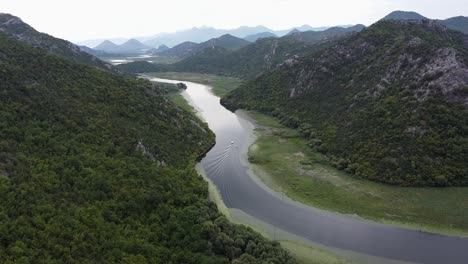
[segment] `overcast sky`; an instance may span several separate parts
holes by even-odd
[[[62,38],[74,41],[99,38],[146,36],[153,35],[160,32],[169,32],[204,25],[220,28],[234,28],[244,25],[250,26],[264,25],[273,29],[284,29],[307,24],[314,26],[326,26],[361,23],[367,25],[371,24],[393,10],[412,10],[431,18],[445,18],[461,15],[468,16],[468,0],[309,0],[162,0],[44,0],[0,0],[0,12],[12,14],[18,16],[38,30]]]

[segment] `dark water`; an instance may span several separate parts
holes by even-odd
[[[290,201],[282,199],[263,188],[249,176],[247,165],[242,157],[241,150],[245,150],[251,142],[252,127],[248,120],[227,110],[219,104],[219,98],[211,94],[208,87],[200,84],[185,82],[189,88],[183,93],[199,111],[216,135],[216,145],[201,162],[208,176],[218,188],[227,207],[239,209],[261,220],[291,233],[320,244],[327,246],[385,258],[422,263],[453,263],[468,264],[468,238],[451,237],[391,226],[358,219],[352,217],[328,212],[300,205]],[[177,82],[158,79],[158,81]]]

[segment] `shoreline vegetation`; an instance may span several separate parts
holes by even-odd
[[[255,132],[258,138],[249,148],[249,161],[257,177],[273,190],[283,192],[290,198],[307,205],[330,211],[357,216],[370,220],[386,224],[435,233],[457,236],[468,236],[468,201],[468,188],[464,187],[404,187],[394,186],[377,183],[351,176],[333,167],[328,159],[320,153],[312,151],[307,145],[307,141],[301,137],[297,129],[288,128],[272,117],[255,112],[246,112],[257,125]],[[150,76],[198,82],[210,85],[216,83],[218,87],[216,95],[225,93],[236,88],[232,78],[205,74],[185,73],[151,73]],[[222,87],[229,83],[228,88]]]
[[[154,73],[143,73],[147,76],[155,77],[159,78],[176,80],[193,82],[211,86],[213,94],[221,98],[222,97],[232,90],[236,89],[238,87],[242,84],[243,80],[236,78],[232,77],[228,77],[210,74],[189,73],[183,72],[158,72]]]
[[[257,125],[255,131],[257,138],[254,144],[250,146],[248,156],[254,172],[266,185],[276,191],[281,191],[292,199],[307,205],[330,211],[351,215],[355,215],[372,221],[435,233],[458,236],[468,236],[468,224],[466,220],[468,216],[468,188],[464,187],[403,187],[387,185],[357,178],[334,168],[326,157],[308,147],[305,139],[301,137],[297,129],[287,128],[274,118],[257,112],[248,111],[247,113]]]

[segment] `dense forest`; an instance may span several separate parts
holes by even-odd
[[[194,170],[194,160],[212,146],[214,136],[205,124],[189,113],[180,109],[161,95],[162,91],[147,81],[128,78],[77,62],[22,43],[0,32],[0,211],[0,259],[6,263],[294,263],[293,259],[275,242],[268,241],[247,227],[230,224],[217,210],[215,205],[207,199],[207,184]]]
[[[233,91],[220,102],[232,110],[240,108],[253,109],[276,116],[289,126],[299,128],[311,147],[327,155],[335,166],[360,177],[391,184],[419,186],[439,186],[468,185],[468,75],[468,36],[448,29],[433,21],[381,21],[359,33],[347,37],[317,51],[308,56],[289,61],[274,71],[269,72]]]

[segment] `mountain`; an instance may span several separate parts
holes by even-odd
[[[302,32],[295,28],[293,29],[289,32],[286,34],[286,36],[296,34],[294,33],[298,33]]]
[[[164,45],[160,45],[158,48],[154,48],[148,49],[145,53],[149,54],[153,54],[153,55],[166,51],[170,49],[168,46]]]
[[[187,41],[199,43],[207,41],[211,39],[218,38],[224,35],[229,34],[239,38],[243,38],[249,35],[255,34],[263,32],[270,32],[271,30],[263,26],[250,27],[244,26],[234,29],[217,29],[210,27],[195,27],[191,29],[186,30],[173,33],[166,33],[156,36],[152,39],[144,42],[146,45],[155,47],[156,46],[163,44],[170,46],[174,46]]]
[[[139,41],[135,39],[131,39],[127,41],[119,46],[119,50],[125,52],[138,52],[149,49],[150,48]]]
[[[83,51],[76,45],[72,43],[37,31],[17,17],[10,14],[0,13],[0,31],[12,38],[35,47],[42,49],[48,52],[64,56],[75,61],[87,64],[99,68],[110,71],[113,71],[112,66]]]
[[[118,45],[108,40],[107,40],[103,42],[99,45],[94,48],[96,50],[103,51],[109,53],[140,53],[146,50],[150,49],[150,48],[139,41],[135,39],[131,39],[119,45]]]
[[[78,45],[91,47],[95,47],[102,43],[103,41],[108,40],[118,45],[119,45],[127,41],[129,39],[127,38],[112,38],[104,39],[100,38],[98,39],[91,39],[82,41],[74,42]],[[137,39],[139,39],[138,37]]]
[[[298,127],[314,149],[326,154],[337,167],[357,176],[380,182],[409,186],[468,186],[468,143],[466,139],[468,119],[468,36],[429,20],[409,21],[383,20],[362,31],[339,40],[303,58],[287,61],[280,67],[246,84],[222,99],[222,103],[231,110],[240,108],[253,109],[276,116],[289,126]]]
[[[161,55],[175,57],[179,57],[181,58],[190,56],[190,55],[192,51],[198,44],[194,42],[186,41],[171,48],[165,51],[161,52]]]
[[[229,50],[237,50],[250,44],[250,42],[240,38],[232,36],[233,35],[227,34],[225,35],[218,37],[220,38],[215,38],[199,44],[197,48],[202,50],[206,48],[220,47]]]
[[[446,26],[451,29],[455,30],[468,34],[468,17],[462,16],[456,16],[458,17],[454,17],[443,20],[437,19],[436,21]],[[382,19],[385,20],[426,20],[429,19],[415,12],[399,11],[394,11]]]
[[[356,27],[347,29],[331,29],[325,32],[299,32],[295,34],[278,38],[271,38],[261,39],[238,50],[230,51],[221,47],[214,49],[204,49],[192,48],[192,51],[184,53],[185,59],[170,65],[156,65],[137,63],[130,63],[118,66],[118,68],[123,71],[133,73],[149,71],[175,71],[196,72],[218,74],[240,77],[246,79],[253,78],[262,72],[274,69],[277,65],[282,63],[286,60],[294,59],[305,55],[313,51],[321,44],[325,45],[330,40],[342,37],[350,33],[354,30],[360,31],[361,27],[356,25]]]
[[[259,39],[268,38],[276,38],[278,37],[274,34],[270,32],[261,32],[263,33],[252,34],[254,35],[249,35],[244,38],[245,40],[251,42],[255,42]]]
[[[109,73],[54,53],[54,47],[49,50],[36,48],[0,32],[0,74],[1,86],[0,107],[0,187],[2,194],[0,201],[2,240],[0,248],[2,262],[9,263],[20,261],[26,263],[282,263],[291,264],[295,261],[276,243],[270,242],[247,227],[233,225],[217,210],[216,205],[208,200],[208,185],[194,169],[195,159],[207,151],[213,143],[214,137],[207,125],[192,114],[178,107],[165,97],[161,89],[147,81]]]
[[[347,33],[358,32],[362,31],[366,27],[363,25],[357,25],[346,28],[338,27],[334,27],[327,29],[323,31],[313,31],[299,32],[301,31],[292,32],[284,37],[285,38],[294,39],[301,42],[313,43],[339,37]]]
[[[199,44],[194,43],[190,42],[185,42],[174,47],[160,54],[166,56],[171,56],[181,58],[186,58],[194,55],[206,49],[212,49],[219,48],[231,51],[237,50],[251,43],[243,39],[232,36],[233,35],[226,34],[218,38],[214,38]]]
[[[394,11],[392,12],[383,18],[383,20],[422,20],[429,19],[415,12],[409,11]]]
[[[118,49],[119,47],[120,46],[108,40],[106,40],[104,41],[95,47],[94,46],[94,50],[107,51],[113,51]]]
[[[448,27],[448,28],[462,32],[465,34],[468,34],[468,17],[460,16],[456,17],[455,17],[443,20],[438,20],[438,22]]]
[[[86,46],[77,46],[81,49],[80,50],[89,54],[97,57],[100,56],[104,56],[108,54],[106,52],[93,49]]]

